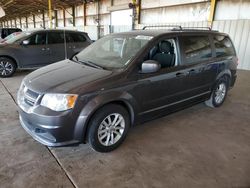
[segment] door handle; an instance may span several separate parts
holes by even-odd
[[[196,70],[194,69],[192,69],[188,71],[188,74],[195,74],[196,72]]]
[[[176,77],[182,77],[186,76],[186,74],[182,72],[178,72],[177,74],[176,72]]]
[[[44,51],[47,50],[48,51],[51,49],[49,48],[45,48],[45,47],[40,50]]]

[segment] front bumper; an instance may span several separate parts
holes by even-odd
[[[76,138],[75,137],[75,124],[71,117],[70,113],[66,112],[59,116],[47,116],[35,114],[29,114],[25,112],[21,109],[19,109],[19,116],[20,122],[22,126],[34,139],[43,144],[49,146],[61,146],[75,144],[81,142],[81,141]]]

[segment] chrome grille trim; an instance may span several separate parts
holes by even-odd
[[[34,106],[39,96],[39,94],[29,89],[25,86],[24,91],[24,100],[28,105],[33,106]]]
[[[23,109],[25,112],[30,113],[34,109],[41,95],[38,93],[30,89],[24,85],[21,85],[21,86],[18,92],[18,103],[22,110]]]

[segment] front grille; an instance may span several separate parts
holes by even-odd
[[[36,92],[28,88],[23,84],[22,84],[18,92],[18,96],[17,98],[18,104],[25,112],[29,112],[32,108],[31,107],[35,106],[35,105],[38,100],[40,95]]]
[[[24,89],[24,102],[29,105],[32,106],[34,106],[35,103],[39,95],[39,94],[31,90],[26,87]]]

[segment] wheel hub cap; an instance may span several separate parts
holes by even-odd
[[[125,121],[122,115],[118,113],[113,113],[104,118],[104,119],[101,123],[98,129],[98,139],[101,144],[105,146],[110,146],[114,144],[119,141],[122,136],[124,132],[125,126]]]
[[[1,75],[4,75],[2,76],[10,74],[13,70],[13,68],[12,64],[11,64],[8,62],[1,61],[0,64],[0,71]]]
[[[225,83],[221,83],[221,85],[220,83],[216,90],[215,95],[215,101],[218,105],[219,104],[224,100],[226,92],[226,87]]]

